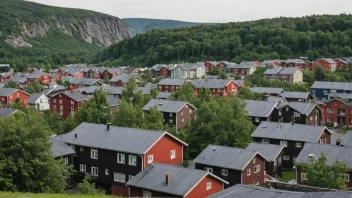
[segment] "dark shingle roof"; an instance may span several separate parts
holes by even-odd
[[[269,117],[273,111],[277,104],[276,102],[262,101],[249,100],[245,100],[246,104],[245,109],[250,117]]]
[[[153,163],[142,171],[138,174],[125,185],[132,186],[144,189],[161,192],[178,196],[185,197],[205,176],[209,175],[225,183],[228,183],[206,171],[194,169],[187,168],[183,168],[178,166],[174,166],[166,164]],[[171,178],[171,183],[166,185],[165,181],[165,177],[166,173],[169,173]]]
[[[60,157],[75,154],[76,152],[69,146],[62,141],[60,140],[60,136],[54,136],[56,137],[51,137],[50,140],[52,143],[51,150],[55,158],[56,157]]]
[[[36,94],[31,94],[28,99],[28,104],[36,104],[36,101],[44,94],[42,93],[34,93]]]
[[[62,141],[69,144],[85,146],[93,148],[125,152],[139,154],[143,154],[148,151],[151,146],[159,140],[162,136],[166,135],[172,136],[166,132],[162,131],[158,131],[139,129],[111,126],[111,129],[109,131],[106,129],[106,125],[98,124],[92,124],[83,122],[71,132],[66,134],[62,136]],[[175,138],[173,138],[185,145],[188,145]],[[77,134],[77,138],[75,138],[75,134]]]
[[[9,88],[0,88],[0,96],[8,96],[17,91],[19,89]]]
[[[295,102],[289,102],[288,105],[289,106],[298,112],[307,116],[311,113],[311,112],[316,106],[315,104],[311,103]]]
[[[260,124],[252,134],[251,137],[261,138],[276,139],[281,140],[300,141],[304,142],[317,143],[322,134],[325,129],[328,131],[324,126],[305,125],[301,124],[282,123],[278,122],[270,122],[264,121],[260,123]]]
[[[352,148],[350,147],[343,147],[334,145],[326,144],[316,144],[306,143],[296,159],[296,163],[298,164],[303,163],[309,163],[310,160],[309,155],[312,154],[314,155],[314,158],[319,158],[319,156],[323,153],[326,155],[327,159],[327,163],[331,166],[333,162],[337,160],[342,161],[347,163],[347,167],[352,170]]]
[[[191,106],[188,102],[178,101],[167,100],[155,99],[151,99],[143,108],[143,110],[148,111],[152,107],[156,107],[158,111],[162,112],[175,113],[179,112],[184,106],[188,104],[190,106]]]
[[[280,96],[286,98],[304,99],[305,99],[311,94],[308,92],[288,92],[286,91],[282,93],[281,92]]]
[[[186,81],[182,79],[174,79],[166,78],[168,79],[163,79],[157,84],[159,85],[163,85],[178,86],[183,86],[181,85],[185,84]]]
[[[194,87],[199,88],[219,89],[223,88],[231,82],[231,80],[217,79],[199,79],[197,80],[192,80],[191,83],[192,83]]]
[[[246,150],[249,150],[258,152],[262,155],[268,160],[270,161],[274,161],[279,154],[280,154],[284,147],[279,145],[269,144],[251,143],[246,148]]]
[[[281,88],[264,87],[263,87],[250,87],[250,90],[253,92],[265,94],[279,94],[283,92],[283,89]]]
[[[16,112],[17,112],[17,109],[5,108],[0,108],[0,117],[6,117],[10,116]]]
[[[215,145],[209,145],[192,161],[195,163],[225,168],[237,170],[241,170],[242,171],[248,164],[258,153],[253,151],[237,148],[228,147]]]
[[[315,81],[313,85],[310,87],[313,89],[326,89],[341,90],[352,91],[352,83],[344,82],[331,82],[319,81]]]

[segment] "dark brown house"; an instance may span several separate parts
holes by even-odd
[[[326,127],[322,126],[318,126],[306,125],[291,123],[269,122],[262,122],[256,129],[252,134],[253,142],[263,143],[270,144],[274,144],[284,146],[283,153],[283,168],[293,168],[295,160],[298,155],[301,151],[305,143],[312,143],[331,144],[331,133]]]
[[[178,129],[186,127],[190,122],[192,118],[196,113],[196,108],[192,105],[186,102],[179,101],[163,100],[153,99],[147,103],[143,108],[144,111],[149,111],[151,107],[155,107],[159,112],[163,113],[164,121],[165,124],[169,124],[171,126],[175,126],[177,130]]]
[[[208,145],[208,147],[201,152],[193,161],[195,164],[195,169],[206,170],[223,179],[230,183],[224,187],[226,188],[237,184],[258,185],[264,185],[265,167],[265,163],[267,160],[264,156],[255,151],[253,151],[237,148],[228,147],[213,145]]]
[[[278,104],[278,102],[263,101],[249,100],[245,100],[246,104],[245,109],[247,111],[247,115],[251,118],[252,122],[255,126],[257,126],[263,121],[270,121],[272,120],[273,112],[274,112],[276,107]]]
[[[285,101],[292,102],[304,102],[311,103],[314,98],[309,92],[288,92],[286,91],[282,93],[279,95],[287,100]]]
[[[252,143],[247,146],[246,150],[249,150],[258,152],[262,155],[268,160],[265,164],[265,168],[266,174],[276,178],[281,178],[282,176],[282,170],[283,168],[282,163],[283,151],[284,147],[280,145],[269,144],[257,143]]]

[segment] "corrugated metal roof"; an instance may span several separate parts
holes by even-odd
[[[110,105],[110,106],[114,107],[112,106],[116,106],[122,101],[120,99],[116,97],[111,95],[107,95],[106,97],[108,102]]]
[[[143,87],[138,87],[133,91],[137,92],[142,91],[143,94],[146,95],[150,95],[150,93],[151,89],[155,89],[157,88],[157,84],[155,84],[148,82],[150,83],[148,83]]]
[[[31,79],[38,78],[43,75],[47,73],[45,73],[40,71],[36,71],[32,73],[31,73],[26,76],[27,79]]]
[[[181,86],[186,83],[186,81],[182,79],[175,79],[165,78],[167,79],[163,79],[157,84],[160,85],[167,85],[176,86],[174,85],[178,86]]]
[[[269,117],[272,112],[277,105],[277,102],[261,101],[249,100],[245,100],[246,104],[245,109],[250,117]]]
[[[298,112],[307,116],[311,113],[311,112],[316,106],[315,104],[311,103],[295,102],[289,102],[288,105],[289,106]]]
[[[192,83],[194,87],[199,88],[219,89],[223,88],[231,82],[231,80],[219,79],[198,79],[196,80],[192,80],[191,83]]]
[[[91,86],[87,87],[83,89],[82,88],[82,92],[84,92],[88,94],[93,94],[94,92],[94,91],[102,89],[107,95],[118,95],[122,94],[122,91],[126,88],[122,87],[106,86]]]
[[[17,109],[5,108],[0,108],[0,117],[6,117],[10,116],[16,112],[17,112]]]
[[[231,169],[238,170],[243,170],[246,166],[254,157],[254,156],[258,153],[253,151],[237,148],[229,147],[214,145],[209,145],[192,161],[195,163],[203,164],[205,165],[214,166]]]
[[[130,80],[128,79],[134,78],[138,75],[132,74],[125,74],[123,75],[119,75],[115,76],[111,79],[110,80],[109,82],[114,82],[123,81],[121,82],[126,83]],[[136,82],[139,82],[138,78],[137,80],[136,78]]]
[[[284,68],[280,67],[275,67],[271,69],[267,69],[264,73],[266,75],[276,75]]]
[[[100,124],[95,124],[87,123],[83,122],[71,132],[66,134],[62,136],[62,141],[69,144],[79,145],[94,148],[117,151],[139,154],[144,154],[157,140],[163,136],[165,132],[161,131],[156,131],[139,129],[111,126],[111,130],[107,130],[106,125]],[[75,138],[75,134],[77,134],[77,138]]]
[[[173,113],[177,113],[179,111],[187,104],[191,106],[188,102],[178,101],[167,100],[155,99],[151,99],[143,108],[143,110],[148,111],[152,107],[156,107],[158,111],[163,112]]]
[[[352,99],[352,93],[329,93],[328,96],[329,94],[329,98],[333,98],[348,99]]]
[[[267,97],[267,101],[270,102],[288,102],[284,99],[286,98],[272,96],[268,96],[270,97]]]
[[[279,145],[270,144],[252,143],[246,147],[246,150],[250,150],[253,151],[258,152],[262,155],[268,160],[270,161],[274,161],[279,154],[280,154],[284,147]]]
[[[31,94],[28,99],[28,104],[36,104],[36,101],[44,94],[42,93],[34,93],[36,94]]]
[[[322,58],[322,60],[324,60],[330,64],[336,64],[336,63],[333,59],[329,58]]]
[[[350,147],[344,147],[328,144],[314,144],[306,143],[303,148],[300,152],[296,159],[296,164],[305,163],[309,163],[310,161],[309,155],[312,154],[314,155],[314,158],[319,158],[323,152],[326,156],[327,158],[327,162],[330,166],[335,161],[339,160],[347,163],[347,167],[352,170],[352,148]]]
[[[159,92],[158,95],[158,99],[165,99],[169,98],[172,94],[171,92]]]
[[[251,137],[273,139],[284,140],[299,141],[304,142],[317,143],[323,132],[326,128],[327,127],[321,126],[308,125],[298,124],[284,123],[276,122],[272,122],[262,121],[260,124],[252,134]]]
[[[243,80],[233,80],[235,83],[236,84],[240,87],[242,87],[242,86],[245,81]]]
[[[50,140],[52,143],[51,150],[55,158],[56,157],[60,157],[75,154],[76,152],[69,146],[62,141],[61,141],[59,136],[54,136],[56,137],[51,137]]]
[[[341,145],[349,147],[352,147],[352,131],[348,131],[344,137],[341,143]]]
[[[346,82],[331,82],[319,81],[315,81],[313,85],[310,87],[313,89],[326,89],[341,90],[352,91],[352,83]]]
[[[254,92],[265,94],[279,94],[283,92],[284,90],[281,88],[264,87],[250,87],[250,89],[253,93]]]
[[[196,70],[201,67],[205,67],[204,64],[192,63],[188,63],[184,64],[181,64],[180,67],[184,68],[186,70]]]
[[[86,95],[80,93],[80,92],[74,91],[76,92],[64,92],[60,94],[63,94],[72,99],[76,101],[82,101],[87,100],[91,98],[91,96]]]
[[[296,71],[300,71],[299,70],[298,68],[284,68],[278,73],[281,75],[293,75]]]
[[[0,88],[0,96],[8,96],[17,91],[19,89],[9,88]]]
[[[148,190],[156,191],[174,195],[183,197],[189,193],[191,189],[201,181],[205,176],[210,175],[207,171],[200,170],[180,167],[181,166],[174,166],[166,164],[153,163],[147,167],[139,173],[129,181],[127,182],[126,186],[132,186]],[[171,181],[170,184],[166,184],[166,173],[170,174]],[[205,191],[205,185],[204,188]]]
[[[347,191],[327,192],[296,192],[273,189],[255,186],[249,186],[238,184],[210,196],[207,198],[352,198],[352,193]]]
[[[80,85],[85,85],[90,86],[96,83],[102,84],[99,79],[85,78],[73,78],[70,82],[71,84]]]
[[[285,98],[303,99],[305,99],[311,94],[308,92],[290,92],[286,91],[282,93],[279,95]]]

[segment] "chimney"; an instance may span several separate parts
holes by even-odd
[[[110,130],[111,128],[111,123],[107,123],[106,126],[107,124],[107,130]]]
[[[336,144],[337,146],[341,146],[341,139],[337,139],[339,140],[336,140]]]
[[[168,173],[166,175],[166,180],[165,181],[168,186],[171,182],[171,175],[172,174]]]
[[[76,134],[73,136],[76,138],[79,136]]]

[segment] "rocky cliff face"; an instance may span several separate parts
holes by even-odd
[[[89,43],[93,43],[94,38],[101,46],[109,46],[117,42],[127,38],[130,38],[132,35],[127,26],[123,21],[116,17],[106,15],[100,16],[89,17],[81,19],[60,17],[61,18],[54,17],[30,24],[27,23],[17,18],[15,19],[21,26],[22,31],[22,35],[11,35],[7,37],[5,41],[9,44],[15,47],[31,47],[32,45],[24,40],[23,37],[45,37],[47,32],[54,29],[59,30],[68,35],[72,36],[76,35],[80,35],[85,41]]]

